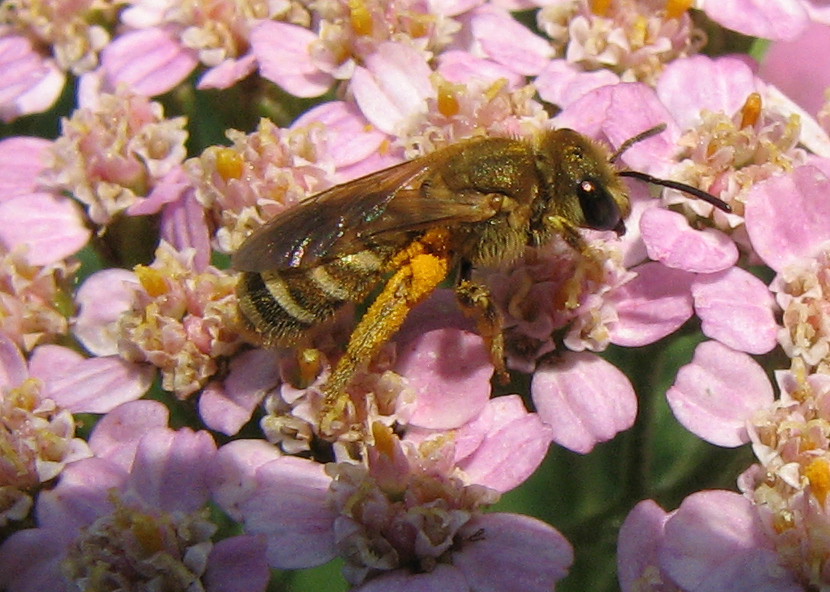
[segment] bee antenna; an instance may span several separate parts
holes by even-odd
[[[661,123],[638,134],[624,141],[617,150],[613,153],[609,159],[609,162],[614,162],[626,151],[633,145],[663,132],[667,127],[665,123]]]
[[[678,190],[698,198],[727,213],[732,212],[732,208],[726,203],[708,192],[684,183],[654,177],[646,173],[630,170],[622,170],[617,174],[624,176],[635,178],[651,184],[661,186]]]

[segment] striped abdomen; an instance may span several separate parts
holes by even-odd
[[[353,254],[346,255],[307,269],[289,269],[259,273],[253,272],[244,272],[238,285],[239,307],[245,320],[262,335],[265,346],[293,345],[312,327],[330,318],[344,303],[360,301],[366,298],[383,276],[387,259],[381,251],[364,250]]]

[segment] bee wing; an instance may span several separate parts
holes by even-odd
[[[484,220],[494,214],[487,200],[463,199],[453,195],[438,195],[432,191],[425,197],[422,185],[435,160],[428,155],[328,189],[279,214],[253,233],[233,256],[233,267],[240,271],[259,272],[290,268],[308,268],[341,255],[358,252],[372,245],[401,242],[401,233],[423,229],[438,223]]]

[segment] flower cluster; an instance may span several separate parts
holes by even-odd
[[[192,0],[18,0],[0,5],[0,463],[0,590],[167,590],[253,592],[275,588],[275,573],[302,583],[306,572],[335,560],[346,584],[358,591],[603,589],[613,579],[607,533],[618,523],[616,576],[623,592],[730,590],[808,591],[830,588],[828,499],[830,489],[830,254],[830,71],[816,58],[830,50],[830,11],[818,0],[695,2],[684,0]],[[579,133],[586,148],[539,149],[551,128]],[[748,453],[714,463],[704,443]],[[585,157],[609,168],[610,182],[579,169]],[[485,137],[509,149],[476,152]],[[558,170],[580,175],[575,189]],[[674,420],[657,403],[664,394]],[[260,333],[265,318],[278,328]]]

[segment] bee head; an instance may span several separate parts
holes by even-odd
[[[570,129],[556,129],[543,134],[536,151],[538,168],[543,178],[542,185],[546,194],[541,201],[537,219],[543,226],[549,226],[553,220],[566,220],[574,226],[600,230],[614,230],[619,236],[625,232],[624,218],[630,213],[630,204],[627,190],[611,160],[610,153],[598,143]]]

